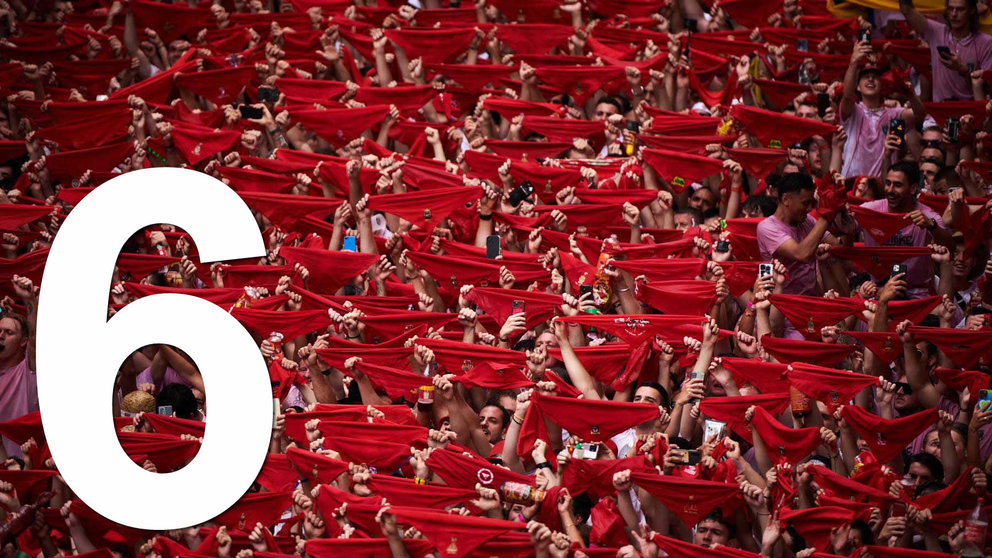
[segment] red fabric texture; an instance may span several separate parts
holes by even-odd
[[[772,294],[769,299],[774,306],[779,309],[800,333],[809,340],[814,341],[821,339],[820,331],[823,327],[835,325],[845,318],[862,310],[862,305],[856,301],[848,298],[827,298],[798,295]]]
[[[879,381],[878,377],[844,371],[800,362],[792,363],[792,369],[788,375],[789,382],[797,389],[808,396],[827,405],[831,410],[850,401],[859,392],[866,387],[878,385]]]
[[[754,433],[760,436],[769,457],[776,464],[788,463],[795,464],[803,460],[822,443],[818,428],[814,427],[793,429],[782,424],[762,407],[755,407],[754,415],[751,423]]]
[[[825,343],[811,341],[776,338],[766,334],[760,341],[762,348],[780,363],[786,364],[810,362],[822,366],[837,365],[857,346]]]
[[[884,419],[865,410],[855,405],[845,405],[841,412],[846,421],[866,442],[877,459],[884,463],[890,462],[921,433],[935,423],[937,419],[937,410],[932,408],[904,417],[890,420]]]

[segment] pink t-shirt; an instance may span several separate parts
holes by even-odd
[[[907,271],[907,283],[909,288],[907,292],[909,298],[921,298],[930,295],[934,275],[930,256],[920,256],[906,259]],[[884,245],[889,246],[926,246],[932,242],[932,234],[928,230],[911,223],[891,237]],[[883,212],[890,212],[888,200],[884,198],[862,204],[861,207]],[[938,225],[943,227],[943,222],[941,216],[925,205],[916,202],[915,208],[921,211],[925,216],[936,220]],[[879,245],[871,235],[864,234],[864,242],[865,246],[875,246]]]
[[[973,94],[970,78],[963,76],[941,64],[937,47],[942,46],[957,54],[962,61],[973,69],[992,70],[992,36],[979,32],[968,36],[960,40],[956,40],[952,37],[948,25],[929,19],[923,38],[931,45],[931,66],[933,74],[933,101],[938,102],[948,100],[973,100]]]
[[[36,373],[29,369],[27,356],[23,360],[11,368],[0,370],[0,422],[5,422],[38,410],[39,408]],[[6,453],[12,457],[21,457],[22,453],[19,446],[11,441],[4,438],[3,443]]]
[[[885,132],[883,126],[887,129],[890,120],[901,117],[903,108],[881,108],[873,110],[868,109],[863,103],[857,102],[853,112],[842,121],[847,138],[844,145],[843,154],[844,165],[840,173],[844,176],[879,176],[884,152]]]
[[[775,257],[775,251],[790,238],[800,243],[812,230],[816,222],[811,216],[807,215],[805,220],[795,227],[788,225],[773,215],[762,220],[757,227],[757,237],[760,254],[763,260],[768,261]],[[788,277],[784,286],[784,293],[820,296],[817,281],[817,263],[815,258],[803,262],[779,258],[788,270]]]

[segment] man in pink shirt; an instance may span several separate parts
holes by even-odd
[[[820,296],[820,291],[817,280],[817,248],[826,236],[829,222],[821,216],[817,220],[808,214],[814,205],[814,183],[808,175],[797,173],[788,173],[777,183],[778,205],[774,214],[762,220],[757,227],[757,240],[762,259],[766,261],[776,258],[784,264],[789,272],[784,287],[784,293]]]
[[[872,54],[871,42],[866,41],[855,44],[850,63],[845,75],[843,96],[839,106],[841,119],[847,138],[843,150],[843,166],[841,173],[844,177],[857,176],[878,176],[881,170],[885,147],[886,134],[893,119],[903,119],[905,130],[909,130],[916,120],[925,116],[925,107],[912,90],[908,88],[910,108],[885,108],[881,91],[881,70],[872,64],[861,67],[860,63]]]
[[[28,318],[9,313],[5,308],[0,324],[0,423],[14,419],[39,409],[35,364],[35,328],[37,295],[31,280],[25,277],[21,277],[14,275],[13,281],[15,292],[22,300],[28,311]],[[3,450],[9,457],[20,457],[22,453],[19,446],[10,440],[3,439]]]
[[[933,101],[938,102],[948,100],[972,100],[974,95],[970,75],[973,70],[992,70],[992,37],[978,31],[979,16],[976,0],[947,0],[944,16],[946,24],[926,18],[913,6],[912,0],[900,0],[900,11],[918,35],[928,42],[931,48],[931,66],[933,74]]]
[[[883,212],[904,214],[908,225],[890,237],[886,244],[890,246],[926,246],[934,242],[945,245],[951,246],[952,238],[950,232],[945,229],[941,217],[929,207],[918,202],[920,175],[918,167],[913,163],[906,161],[900,161],[891,166],[884,180],[884,198],[864,203],[861,207]],[[932,283],[934,275],[930,258],[926,256],[907,259],[907,294],[909,298],[921,298],[930,294],[929,287]],[[864,235],[865,246],[876,246],[879,244],[869,235]]]

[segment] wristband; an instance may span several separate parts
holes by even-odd
[[[546,462],[538,463],[536,464],[536,468],[539,469],[551,469],[549,462],[544,461]]]
[[[480,213],[479,218],[480,220],[489,221],[491,221],[493,217],[492,218],[492,214],[485,215],[481,214]]]
[[[415,476],[414,479],[415,484],[422,485],[427,485],[428,481]]]
[[[515,414],[511,415],[511,420],[519,425],[522,425],[523,419],[519,417]]]

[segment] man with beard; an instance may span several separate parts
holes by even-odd
[[[908,225],[889,238],[885,245],[890,246],[925,246],[935,243],[947,246],[951,245],[952,239],[950,234],[944,227],[942,218],[933,210],[917,201],[920,187],[920,171],[914,163],[901,161],[893,165],[887,173],[884,182],[884,198],[865,203],[861,207],[887,213],[904,214]],[[907,297],[911,299],[921,298],[930,294],[930,286],[933,276],[931,260],[930,256],[919,256],[906,259],[907,271],[905,279],[907,286]],[[864,234],[865,246],[878,246],[877,241],[869,235]]]

